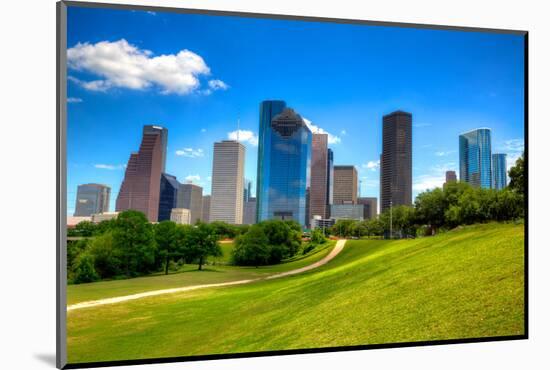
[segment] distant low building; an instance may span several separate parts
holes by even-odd
[[[93,214],[91,217],[91,221],[95,223],[99,223],[100,222],[117,218],[119,212],[103,212],[105,213],[101,213]]]
[[[348,203],[346,204],[333,204],[331,207],[331,218],[336,220],[343,219],[359,220],[360,221],[364,220],[364,204],[358,204]]]
[[[83,221],[91,221],[91,217],[89,216],[68,216],[67,219],[67,227],[69,228],[73,228],[79,223]]]
[[[202,215],[201,220],[206,223],[210,223],[210,218],[209,213],[210,215],[210,209],[211,197],[210,195],[206,195],[201,199],[203,199],[202,204]]]
[[[315,229],[317,228],[322,229],[326,229],[332,227],[335,223],[335,219],[329,218],[331,219],[325,219],[320,216],[314,216],[310,222],[311,224],[311,229]]]
[[[187,225],[191,224],[191,213],[189,209],[181,208],[175,208],[171,210],[170,220],[178,224],[183,224]]]
[[[356,200],[358,204],[362,204],[364,207],[364,213],[363,218],[366,219],[371,219],[376,218],[378,211],[377,212],[378,206],[378,201],[376,197],[360,197]]]

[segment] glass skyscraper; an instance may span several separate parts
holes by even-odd
[[[507,171],[506,154],[500,153],[492,154],[492,188],[499,190],[505,188],[507,185]]]
[[[488,188],[492,188],[491,162],[492,158],[491,147],[491,130],[488,128],[480,128],[461,134],[459,139],[460,181],[466,182],[475,187]]]
[[[303,226],[307,225],[307,208],[306,193],[309,188],[312,134],[302,118],[293,109],[285,108],[286,104],[281,101],[266,101],[261,104],[260,111],[260,126],[258,170],[257,209],[258,215],[257,220],[261,221],[269,219],[294,220],[298,222]]]
[[[180,184],[177,180],[176,177],[165,173],[161,174],[160,185],[159,207],[158,216],[158,221],[170,220],[171,212],[173,208],[178,208],[177,206],[178,192]]]

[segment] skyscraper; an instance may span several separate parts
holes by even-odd
[[[506,154],[500,153],[492,154],[492,188],[499,190],[504,189],[507,185],[507,165]]]
[[[226,140],[214,143],[214,152],[212,178],[212,188],[209,221],[223,221],[232,224],[242,224],[243,212],[243,192],[245,149],[244,145],[236,141],[230,140]]]
[[[311,163],[311,176],[309,198],[309,220],[313,219],[313,216],[320,216],[323,218],[328,218],[329,211],[327,211],[328,203],[328,197],[329,193],[327,188],[329,184],[328,179],[329,174],[328,161],[328,134],[312,134],[312,140]]]
[[[268,100],[260,103],[259,129],[258,154],[256,189],[257,213],[257,221],[261,220],[260,214],[260,210],[267,210],[269,195],[269,183],[265,184],[264,181],[269,181],[271,164],[271,145],[272,119],[286,108],[286,102],[279,100]]]
[[[252,196],[251,192],[252,188],[252,183],[250,180],[246,179],[244,181],[243,198],[243,202],[245,202],[246,203]]]
[[[202,214],[203,189],[199,186],[191,183],[183,183],[185,184],[180,184],[177,199],[177,208],[182,208],[190,210],[191,224],[195,224],[199,220],[201,220]]]
[[[446,171],[446,178],[445,182],[446,184],[450,183],[455,182],[457,181],[456,172],[451,170],[450,171]]]
[[[109,211],[110,193],[111,188],[105,185],[91,183],[89,184],[82,184],[77,187],[77,193],[74,216],[80,217],[85,216],[90,216],[93,214],[108,212]]]
[[[475,187],[487,188],[491,188],[492,184],[491,165],[491,130],[488,128],[479,128],[459,135],[459,150],[460,180],[466,182]]]
[[[394,206],[412,204],[412,114],[401,111],[396,111],[383,117],[382,140],[382,152],[380,160],[380,191],[381,213],[390,207],[390,204]]]
[[[355,166],[349,165],[338,165],[334,167],[334,179],[333,202],[334,205],[343,204],[357,204],[358,184],[358,174]]]
[[[159,212],[158,210],[158,221],[170,220],[172,208],[178,208],[177,205],[178,192],[180,184],[177,180],[175,176],[163,173],[161,176],[160,185]]]
[[[209,216],[210,210],[211,196],[209,195],[204,195],[202,201],[203,206],[202,207],[202,215],[201,220],[206,223],[208,223],[210,222],[210,218]]]
[[[330,216],[330,207],[333,203],[334,178],[334,158],[333,151],[329,148],[327,151],[327,213],[326,217],[329,218]]]
[[[366,219],[371,219],[376,218],[377,214],[377,198],[375,197],[360,197],[357,201],[358,204],[362,204],[364,207],[364,213],[363,217],[366,221]]]
[[[156,222],[158,219],[160,188],[160,179],[165,167],[167,138],[168,130],[159,126],[152,126],[148,125],[143,127],[143,135],[139,151],[131,154],[116,202],[116,211],[121,211],[131,209],[143,212],[150,222]]]
[[[254,197],[250,197],[247,202],[244,202],[243,220],[243,224],[249,224],[247,225],[255,224],[256,222],[256,198]]]
[[[260,142],[258,165],[258,180],[257,185],[258,221],[270,219],[295,220],[303,226],[308,225],[307,200],[307,193],[310,183],[310,170],[312,134],[302,118],[294,110],[286,108],[280,113],[273,117],[269,125],[263,120],[269,118],[265,113],[264,101],[261,106],[260,125],[260,132],[264,136]],[[266,105],[273,108],[271,104]]]

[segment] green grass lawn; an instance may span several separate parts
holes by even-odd
[[[300,268],[316,262],[326,256],[334,246],[335,241],[330,241],[304,255],[298,255],[279,265],[256,267],[240,267],[227,265],[234,245],[230,243],[221,243],[223,256],[211,259],[210,262],[215,264],[203,266],[203,270],[198,272],[197,265],[192,264],[184,265],[180,271],[166,275],[163,274],[127,279],[68,285],[67,292],[67,301],[69,305],[81,302],[133,294],[148,291],[203,284],[208,284],[256,278],[271,274]]]
[[[524,274],[523,255],[524,225],[492,224],[467,227],[431,237],[408,240],[360,240],[348,241],[343,251],[326,265],[303,274],[238,286],[206,289],[166,295],[68,312],[68,355],[69,363],[289,349],[495,336],[524,334]]]

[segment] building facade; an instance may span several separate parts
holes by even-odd
[[[191,224],[195,225],[194,224],[202,218],[203,198],[202,194],[203,192],[203,188],[197,185],[190,183],[183,183],[185,184],[180,184],[179,189],[177,196],[177,208],[184,208],[189,210],[191,214]]]
[[[244,203],[243,224],[246,224],[251,225],[256,223],[256,210],[257,204],[256,199],[255,197],[251,197],[245,202]]]
[[[264,158],[258,159],[258,172],[259,176],[257,184],[258,221],[271,219],[294,220],[305,227],[309,223],[307,209],[307,195],[310,184],[311,146],[312,134],[300,115],[291,109],[285,108],[281,113],[274,116],[268,129],[264,130],[263,126],[262,115],[260,121],[260,132],[264,131],[263,145],[258,154]]]
[[[333,205],[344,204],[344,203],[351,204],[357,204],[358,186],[358,173],[355,166],[347,165],[339,165],[333,167]]]
[[[330,207],[333,203],[334,180],[334,156],[333,151],[329,148],[327,151],[327,218],[331,217],[330,216]]]
[[[507,185],[507,159],[506,154],[500,153],[492,154],[492,188],[498,190],[504,189]]]
[[[378,201],[376,197],[359,197],[357,201],[358,204],[362,204],[364,207],[364,211],[363,218],[366,219],[371,219],[376,218],[378,211],[377,212],[378,206]]]
[[[210,223],[209,211],[210,213],[211,196],[209,195],[204,195],[202,201],[202,215],[201,220],[206,223]]]
[[[103,213],[93,214],[91,217],[91,222],[96,223],[101,223],[99,222],[115,219],[117,218],[119,213],[117,212],[105,212]]]
[[[380,212],[383,212],[391,206],[412,205],[412,114],[401,111],[396,111],[383,117],[382,140],[382,152],[380,160],[380,199],[381,207]]]
[[[243,194],[244,172],[245,150],[244,145],[236,141],[230,140],[226,140],[214,143],[214,152],[212,178],[212,190],[209,217],[209,221],[223,221],[232,224],[242,224],[243,219]]]
[[[244,181],[243,198],[243,202],[245,203],[254,195],[251,193],[252,189],[252,181],[245,179]]]
[[[260,103],[258,153],[256,188],[257,214],[256,219],[259,221],[266,218],[261,217],[260,212],[267,214],[268,203],[269,199],[269,183],[271,166],[272,122],[273,118],[282,112],[286,107],[286,103],[281,100],[268,100]]]
[[[333,204],[331,207],[331,218],[335,220],[345,219],[356,220],[360,221],[364,220],[364,204],[345,203],[340,204]]]
[[[311,175],[309,197],[309,220],[313,219],[313,216],[320,216],[323,218],[328,218],[329,210],[328,212],[329,198],[328,200],[329,191],[327,188],[329,184],[328,178],[329,174],[328,147],[328,134],[313,134],[312,137],[311,164]]]
[[[160,194],[160,185],[161,175],[164,171],[165,166],[167,137],[168,133],[167,129],[157,126],[144,126],[141,144],[138,152],[131,154],[126,169],[125,173],[116,202],[116,211],[122,211],[131,209],[143,212],[149,221],[154,222],[158,221],[158,217]]]
[[[102,184],[97,184],[92,183],[88,184],[82,184],[77,187],[77,193],[74,216],[79,217],[86,216],[90,216],[93,214],[107,212],[109,211],[110,195],[111,191],[110,187]]]
[[[158,221],[170,220],[170,216],[172,208],[177,208],[178,191],[180,184],[177,180],[176,177],[165,173],[161,174],[160,187],[159,209],[158,214]]]
[[[191,214],[190,210],[183,208],[173,208],[171,211],[170,220],[178,224],[190,225],[191,223]]]
[[[488,188],[492,188],[492,169],[491,163],[492,159],[491,140],[491,130],[488,128],[479,128],[459,135],[459,149],[460,181],[466,182],[475,187]]]

